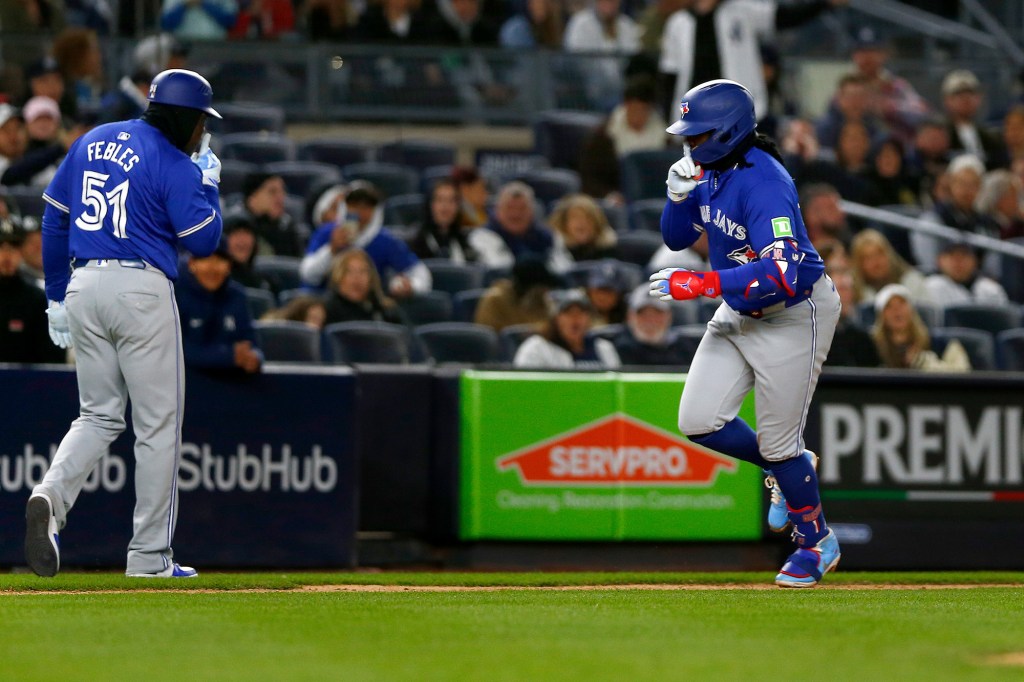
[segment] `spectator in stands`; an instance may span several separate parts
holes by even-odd
[[[963,232],[983,235],[998,238],[1001,229],[994,219],[977,211],[975,205],[980,191],[985,169],[980,159],[970,154],[962,154],[951,161],[946,173],[948,199],[936,203],[931,211],[923,215],[922,219],[951,227]],[[938,238],[915,231],[911,236],[911,243],[915,259],[919,265],[931,267],[936,261],[941,242]]]
[[[979,212],[992,218],[999,225],[999,235],[1001,239],[1008,239],[1024,237],[1024,208],[1021,203],[1024,198],[1024,184],[1018,176],[1009,171],[1000,169],[986,174],[982,181],[982,185],[975,203]]]
[[[908,172],[920,181],[920,192],[922,204],[929,205],[933,202],[941,199],[940,179],[944,174],[950,159],[950,140],[944,119],[932,118],[922,122],[915,135],[913,145],[906,157]]]
[[[558,0],[524,0],[523,10],[513,15],[502,24],[499,35],[499,42],[502,47],[511,48],[533,48],[537,47],[555,49],[561,49],[563,38],[563,25],[562,7]]]
[[[259,255],[274,255],[300,257],[304,253],[305,236],[303,230],[286,210],[286,190],[283,178],[279,175],[258,172],[246,176],[242,184],[243,204],[227,214],[226,218],[242,217],[252,225],[256,232],[259,242],[258,251]]]
[[[261,318],[264,322],[273,320],[302,322],[315,329],[321,329],[325,326],[327,315],[324,299],[311,295],[299,295],[291,299],[284,306],[267,311]]]
[[[632,19],[621,12],[621,0],[593,0],[591,5],[574,13],[567,23],[564,36],[564,48],[567,52],[606,53],[613,56],[636,54],[640,48],[638,27]],[[600,109],[610,109],[622,94],[622,73],[617,59],[595,57],[580,65],[589,101]]]
[[[937,263],[938,273],[926,277],[925,284],[931,299],[945,305],[964,303],[975,303],[1001,305],[1008,302],[1007,292],[998,282],[980,273],[977,253],[971,245],[965,242],[949,242],[944,244],[939,254]]]
[[[889,284],[880,291],[875,299],[876,321],[872,333],[883,367],[899,369],[918,369],[926,371],[955,372],[969,371],[971,367],[966,351],[960,342],[954,339],[949,341],[941,358],[931,349],[931,343],[927,328],[912,305],[913,296],[907,288],[898,284]]]
[[[965,152],[975,155],[989,168],[1003,167],[1008,163],[1006,151],[999,134],[982,125],[978,119],[983,99],[981,85],[974,73],[965,69],[957,69],[947,74],[942,83],[942,91],[944,108],[949,121],[947,129],[953,152]]]
[[[480,47],[497,46],[500,24],[483,11],[481,0],[436,0],[436,12],[425,17],[423,33],[429,43],[451,46]]]
[[[667,22],[673,14],[689,5],[692,0],[653,0],[646,5],[637,18],[637,23],[640,35],[640,41],[641,51],[646,54],[657,56],[661,52],[662,38]]]
[[[58,103],[54,100],[45,96],[36,96],[27,101],[22,110],[22,115],[28,140],[27,153],[59,142],[62,121]]]
[[[867,128],[862,122],[850,121],[842,124],[835,150],[836,160],[836,173],[827,178],[843,198],[858,203],[867,203],[870,199],[870,185],[866,178],[869,167],[869,156],[871,148],[871,138]]]
[[[45,278],[43,266],[42,236],[38,220],[31,216],[23,216],[20,223],[24,229],[24,239],[21,246],[22,261],[19,268],[22,278],[41,289],[45,289]]]
[[[479,259],[479,255],[469,240],[471,231],[462,227],[460,219],[460,199],[457,186],[454,180],[446,178],[435,183],[427,197],[425,211],[427,218],[419,226],[410,243],[411,251],[420,259],[435,258],[448,259],[456,263],[476,263]]]
[[[667,136],[665,131],[667,124],[663,117],[655,111],[655,83],[650,76],[634,76],[627,82],[623,95],[623,101],[615,107],[607,118],[586,139],[581,150],[578,165],[583,193],[619,205],[625,203],[620,188],[619,166],[621,158],[632,152],[665,149]]]
[[[816,247],[820,255],[827,271],[836,270],[846,270],[850,268],[849,254],[843,242],[836,240],[832,240],[821,244],[823,245]]]
[[[416,293],[429,292],[432,287],[431,273],[402,240],[383,227],[383,212],[380,194],[372,184],[364,181],[355,181],[349,185],[345,198],[346,213],[333,222],[321,226],[311,237],[300,267],[300,274],[304,282],[311,286],[322,286],[334,255],[351,247],[363,248],[373,261],[377,271],[387,278],[387,288],[389,295],[399,298],[406,298]]]
[[[292,0],[243,0],[239,5],[239,9],[236,20],[230,31],[229,38],[238,39],[272,40],[292,34],[295,29],[295,8]]]
[[[420,31],[425,17],[417,13],[415,0],[379,0],[368,3],[365,10],[359,18],[358,23],[354,30],[354,38],[360,42],[393,44],[413,41],[422,38]],[[417,27],[418,22],[421,26]]]
[[[894,205],[913,206],[920,206],[920,181],[911,175],[906,167],[902,144],[895,136],[887,135],[876,142],[872,151],[870,165],[865,177],[869,185],[869,204],[876,206],[890,206]]]
[[[323,298],[326,314],[324,324],[353,321],[375,321],[401,324],[405,321],[397,304],[383,293],[379,274],[372,258],[360,248],[350,248],[336,257],[332,263],[329,293]]]
[[[562,280],[549,270],[544,257],[528,253],[518,259],[512,269],[510,278],[497,280],[487,291],[477,305],[474,322],[489,326],[499,332],[506,327],[522,324],[540,323],[548,319],[546,296],[549,291],[560,288],[564,284]]]
[[[46,297],[41,289],[25,281],[19,271],[22,259],[21,246],[25,235],[19,221],[8,218],[0,220],[0,362],[29,363],[62,363],[65,357],[64,351],[52,343],[49,337],[46,309]]]
[[[1004,117],[1002,129],[1003,135],[1003,142],[1007,155],[1009,163],[1019,160],[1024,159],[1024,105],[1018,104],[1010,109]]]
[[[5,173],[8,168],[24,154],[27,144],[27,138],[24,128],[24,121],[19,111],[11,105],[0,103],[0,174]]]
[[[269,282],[255,270],[254,263],[257,253],[258,239],[254,228],[246,216],[242,215],[236,215],[224,221],[223,232],[223,238],[230,261],[231,269],[230,278],[244,287],[268,290],[272,288]]]
[[[566,271],[572,264],[571,258],[564,246],[556,243],[550,230],[538,223],[535,217],[535,198],[533,190],[523,182],[513,181],[504,185],[498,193],[494,215],[486,227],[502,237],[505,249],[501,252],[491,254],[481,251],[484,264],[490,267],[508,267],[524,253],[535,253],[546,257],[552,270],[560,273]]]
[[[188,51],[187,47],[168,33],[146,36],[138,42],[133,52],[133,62],[135,71],[148,73],[153,75],[168,69],[185,68]]]
[[[347,0],[306,0],[301,6],[305,34],[311,41],[325,41],[336,42],[348,39],[353,32],[356,21],[355,11]]]
[[[63,75],[66,90],[75,98],[79,111],[90,111],[98,109],[104,89],[103,57],[96,33],[89,29],[73,27],[65,30],[55,38],[52,49],[53,55]]]
[[[851,256],[855,286],[858,294],[857,302],[874,301],[878,292],[884,287],[891,284],[898,284],[908,291],[908,296],[915,302],[930,300],[923,275],[911,266],[896,253],[888,239],[880,232],[871,228],[860,231],[852,240]]]
[[[577,289],[562,290],[549,293],[550,309],[548,320],[538,333],[526,339],[518,349],[513,360],[513,365],[518,368],[582,369],[614,369],[622,364],[611,340],[588,336],[591,326],[591,304],[585,293]]]
[[[488,213],[487,208],[490,196],[486,181],[475,168],[464,166],[456,166],[452,172],[452,178],[455,182],[461,199],[461,220],[464,227],[477,227],[486,225],[488,221]]]
[[[65,97],[65,83],[58,64],[53,57],[47,56],[27,66],[25,73],[25,78],[28,85],[28,95],[24,101],[39,96],[48,97],[59,103],[62,116],[68,120],[76,120],[77,114],[77,102],[70,92]]]
[[[871,98],[865,78],[857,73],[849,73],[840,78],[835,95],[825,114],[817,123],[816,129],[818,142],[825,148],[835,149],[838,143],[841,127],[848,122],[861,122],[866,128],[871,139],[879,134],[883,127],[882,121],[871,111]]]
[[[164,0],[160,21],[161,29],[171,33],[180,40],[222,40],[226,38],[229,31],[235,24],[239,9],[237,0]]]
[[[885,68],[891,52],[887,44],[870,25],[859,28],[854,38],[854,46],[851,56],[857,72],[863,79],[868,89],[871,100],[870,110],[872,115],[879,118],[901,141],[910,142],[918,126],[930,113],[929,105],[906,80],[895,75]]]
[[[784,72],[780,51],[772,44],[761,44],[760,49],[762,68],[762,72],[765,83],[767,96],[767,113],[758,123],[758,131],[775,139],[782,122],[796,115],[800,108],[799,104],[794,95],[795,89],[788,81]]]
[[[624,275],[613,260],[608,260],[601,263],[589,271],[587,278],[586,292],[591,304],[592,327],[596,328],[614,324],[624,324],[626,317],[629,285]]]
[[[697,271],[705,271],[709,269],[707,239],[706,234],[702,234],[689,248],[678,251],[673,251],[666,245],[662,245],[652,256],[646,267],[648,272],[656,272],[666,268],[684,268]]]
[[[841,197],[832,185],[821,183],[805,185],[800,192],[800,207],[808,236],[815,247],[819,248],[833,241],[837,241],[848,246],[852,238],[852,234],[847,222],[846,215],[839,204]]]
[[[611,340],[623,365],[654,365],[678,367],[688,365],[691,359],[671,344],[672,313],[668,302],[650,296],[649,286],[645,282],[631,292],[628,299],[629,306],[625,329]]]
[[[37,145],[30,151],[27,129],[24,118],[12,106],[0,104],[0,185],[22,185],[45,186],[53,175],[59,162],[73,142],[87,129],[83,126],[77,124],[69,131],[58,130],[58,140],[48,144]],[[42,100],[36,99],[29,111],[37,127],[47,127],[46,121],[36,121],[36,117],[41,114],[52,116],[60,114]]]
[[[802,176],[805,167],[813,167],[826,161],[820,145],[813,125],[806,119],[792,118],[783,125],[779,145],[786,167],[792,174],[799,187],[805,182]],[[829,160],[835,157],[829,156]]]
[[[830,269],[828,272],[833,282],[842,304],[840,317],[828,356],[825,362],[825,366],[848,367],[878,367],[881,363],[877,348],[870,334],[857,320],[857,299],[854,278],[851,272],[845,269]]]
[[[663,33],[659,69],[665,79],[664,91],[672,94],[666,110],[670,120],[676,120],[681,97],[694,85],[718,78],[725,78],[742,83],[753,95],[757,117],[761,120],[768,112],[768,96],[759,44],[771,42],[776,30],[798,26],[812,19],[829,8],[845,5],[848,0],[808,0],[795,4],[780,4],[774,1],[752,2],[745,0],[693,0],[689,5],[673,14],[668,20]]]
[[[231,261],[223,241],[212,255],[205,257],[190,257],[187,271],[181,275],[175,285],[175,294],[180,314],[185,364],[190,367],[234,374],[257,374],[262,367],[263,357],[259,349],[244,290],[239,284],[230,281]]]
[[[103,123],[127,120],[137,118],[143,113],[148,105],[147,96],[154,73],[143,69],[138,69],[131,74],[124,76],[119,80],[117,87],[106,94],[101,101],[98,123]]]
[[[604,212],[595,200],[585,194],[573,194],[564,197],[557,203],[548,220],[556,240],[561,242],[568,251],[572,258],[576,263],[614,257],[617,237]]]
[[[66,24],[63,0],[4,0],[0,5],[0,28],[6,33],[17,35],[46,34],[51,35],[63,29]],[[29,41],[0,41],[0,62],[7,66],[15,66],[24,65],[43,56],[46,43],[45,36],[38,36],[34,46]]]

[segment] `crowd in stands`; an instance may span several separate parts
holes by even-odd
[[[844,311],[829,364],[938,370],[1017,367],[1024,288],[1020,262],[968,244],[854,219],[843,212],[842,199],[878,207],[971,234],[1024,242],[1024,102],[983,118],[985,87],[971,71],[954,69],[940,83],[941,101],[930,102],[886,66],[891,50],[870,26],[855,34],[847,73],[838,78],[827,112],[816,120],[801,118],[798,94],[781,88],[771,34],[847,4],[841,0],[786,3],[721,0],[567,3],[527,0],[513,13],[486,0],[277,1],[165,0],[147,14],[169,33],[140,40],[131,73],[116,83],[106,82],[97,36],[115,33],[121,19],[104,13],[105,3],[39,0],[3,5],[0,30],[58,30],[48,53],[35,56],[0,97],[0,256],[1,361],[54,361],[51,345],[25,343],[46,320],[25,307],[42,278],[38,196],[73,141],[92,125],[139,115],[151,77],[161,69],[188,65],[187,40],[309,37],[317,40],[554,48],[636,54],[624,72],[590,74],[587,81],[608,114],[588,124],[568,160],[548,158],[534,172],[494,173],[453,163],[396,166],[372,149],[362,163],[340,162],[311,179],[300,174],[332,160],[309,155],[279,130],[268,130],[266,140],[281,140],[280,156],[234,156],[231,134],[215,135],[214,146],[225,161],[223,243],[209,259],[183,259],[178,287],[188,363],[245,374],[290,354],[260,350],[275,330],[315,329],[317,359],[357,358],[341,342],[345,332],[397,325],[406,331],[401,361],[459,359],[456,331],[474,332],[479,343],[463,356],[527,367],[687,366],[713,307],[705,303],[667,304],[645,295],[646,274],[663,267],[705,268],[701,243],[680,255],[659,244],[664,171],[680,151],[664,132],[681,90],[712,77],[737,77],[754,90],[762,130],[774,132],[788,169],[798,184],[805,225],[843,299]],[[742,45],[718,28],[731,17],[743,18]]]

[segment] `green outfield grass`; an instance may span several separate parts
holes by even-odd
[[[828,578],[828,586],[879,585],[878,589],[758,590],[519,590],[436,592],[314,592],[302,586],[346,584],[460,586],[525,586],[641,584],[765,584],[770,574],[625,573],[476,573],[206,574],[193,581],[131,581],[113,574],[63,574],[49,581],[26,575],[0,575],[0,679],[147,680],[765,680],[801,677],[830,680],[1022,680],[1024,669],[1024,573],[839,573]],[[884,585],[999,585],[961,589],[883,589]],[[1017,665],[995,662],[1006,654],[1018,654]]]

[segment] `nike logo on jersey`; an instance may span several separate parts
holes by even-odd
[[[701,216],[705,223],[711,223],[717,227],[728,236],[738,240],[745,240],[747,237],[747,228],[731,219],[722,212],[721,209],[716,209],[714,218],[711,217],[711,207],[708,205],[700,205]]]

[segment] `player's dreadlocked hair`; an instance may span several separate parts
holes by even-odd
[[[785,166],[780,150],[774,140],[768,136],[754,131],[731,152],[723,158],[712,163],[704,164],[704,167],[713,170],[724,170],[738,164],[741,167],[748,167],[752,165],[745,158],[745,154],[752,148],[760,149],[778,161],[781,165]]]
[[[191,108],[151,102],[140,118],[162,132],[176,148],[187,154],[191,154],[194,150],[186,149],[198,122],[203,112]]]

